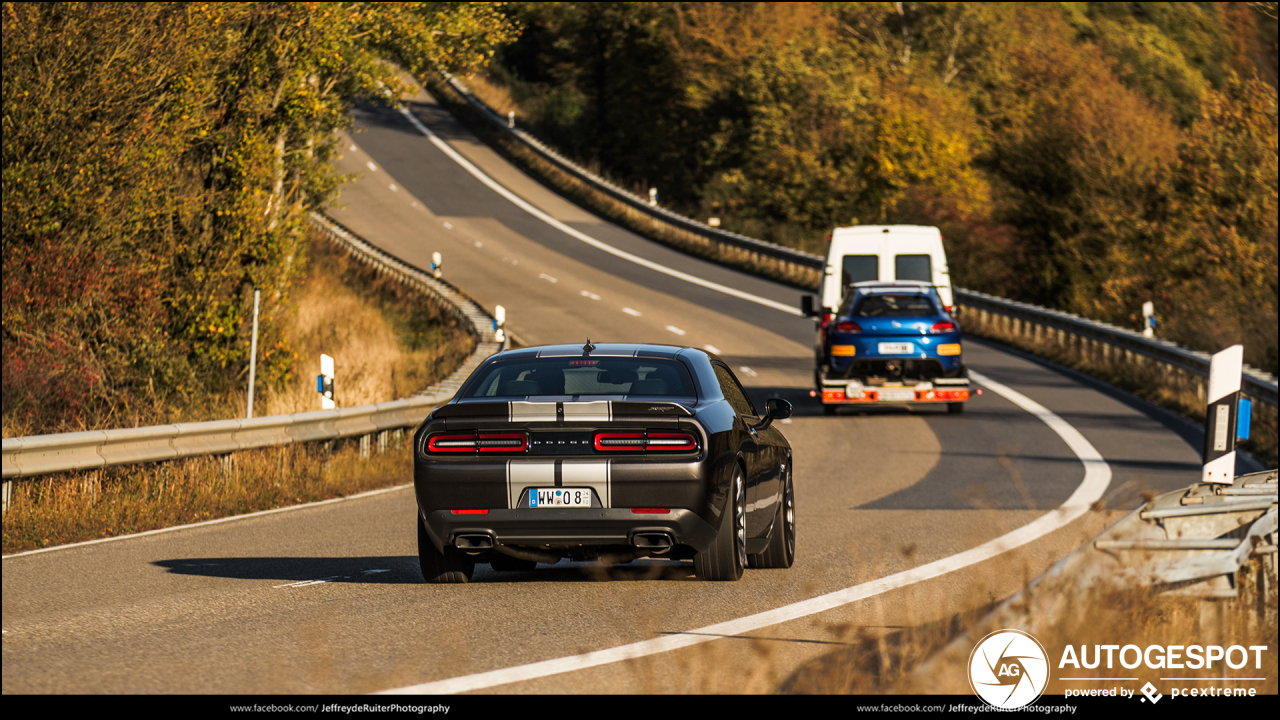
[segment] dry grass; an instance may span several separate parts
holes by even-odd
[[[117,536],[333,498],[407,482],[412,477],[410,444],[403,433],[394,440],[386,453],[378,454],[376,446],[368,458],[360,458],[358,440],[338,441],[328,448],[320,443],[240,452],[232,456],[228,473],[221,458],[212,456],[141,466],[125,466],[86,472],[60,474],[14,483],[10,507],[3,519],[3,550],[4,554],[100,538]]]
[[[360,460],[357,440],[322,444],[240,452],[231,457],[231,472],[225,472],[222,458],[210,457],[17,480],[13,484],[11,504],[3,519],[3,553],[131,533],[341,496],[409,481],[412,461],[406,448]],[[311,359],[285,388],[260,388],[254,415],[259,416],[321,409],[314,382],[322,352],[335,357],[335,391],[340,408],[406,397],[444,378],[474,350],[474,340],[445,308],[350,258],[344,251],[313,231],[307,279],[298,293],[299,308],[293,330],[295,345]],[[221,400],[228,412],[221,417],[242,415],[245,404],[245,392]]]
[[[421,294],[360,263],[313,230],[306,283],[298,296],[298,312],[294,326],[295,341],[306,361],[291,386],[269,394],[257,414],[281,414],[321,409],[313,378],[320,372],[319,356],[322,352],[335,358],[335,396],[340,408],[398,399],[411,395],[446,377],[474,350],[474,340],[449,312]]]

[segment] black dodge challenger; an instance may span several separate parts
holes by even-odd
[[[498,571],[527,570],[564,559],[623,562],[642,557],[692,559],[697,577],[708,580],[738,580],[746,567],[787,568],[794,562],[795,532],[791,447],[772,421],[791,416],[791,404],[772,398],[761,417],[726,364],[715,355],[699,349],[656,345],[593,344],[565,345],[517,349],[492,355],[475,371],[450,402],[431,412],[414,436],[419,556],[425,580],[457,584],[470,580],[476,563],[488,563]]]

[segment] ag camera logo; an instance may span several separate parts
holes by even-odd
[[[1049,666],[1046,653],[1042,645],[1028,633],[1012,629],[1004,629],[989,634],[976,645],[971,654],[968,667],[968,677],[973,692],[988,704],[999,709],[1010,710],[1026,706],[1039,698],[1047,685]]]

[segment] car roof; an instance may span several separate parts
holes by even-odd
[[[928,282],[908,280],[897,280],[895,281],[868,281],[851,284],[849,287],[862,292],[884,292],[908,290],[936,290],[936,286]]]
[[[683,354],[703,355],[713,359],[720,359],[708,351],[693,347],[635,343],[593,343],[593,348],[589,353],[591,357],[648,357],[673,359]],[[571,357],[584,355],[584,345],[574,344],[558,344],[522,348],[504,351],[491,357],[501,359],[512,359],[542,357]]]

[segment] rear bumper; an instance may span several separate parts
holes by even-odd
[[[850,384],[842,381],[838,385],[828,380],[821,389],[821,401],[825,404],[928,404],[966,402],[971,398],[971,392],[967,382],[963,385],[953,384],[939,387],[935,386],[907,388],[861,387],[853,387],[851,392]]]
[[[428,534],[438,550],[455,543],[459,535],[487,535],[493,544],[552,549],[632,545],[636,533],[665,533],[670,535],[674,544],[691,546],[700,552],[710,546],[717,531],[691,510],[674,508],[665,514],[634,513],[628,508],[519,508],[515,509],[492,509],[483,515],[472,514],[458,515],[448,510],[434,510],[423,517]]]

